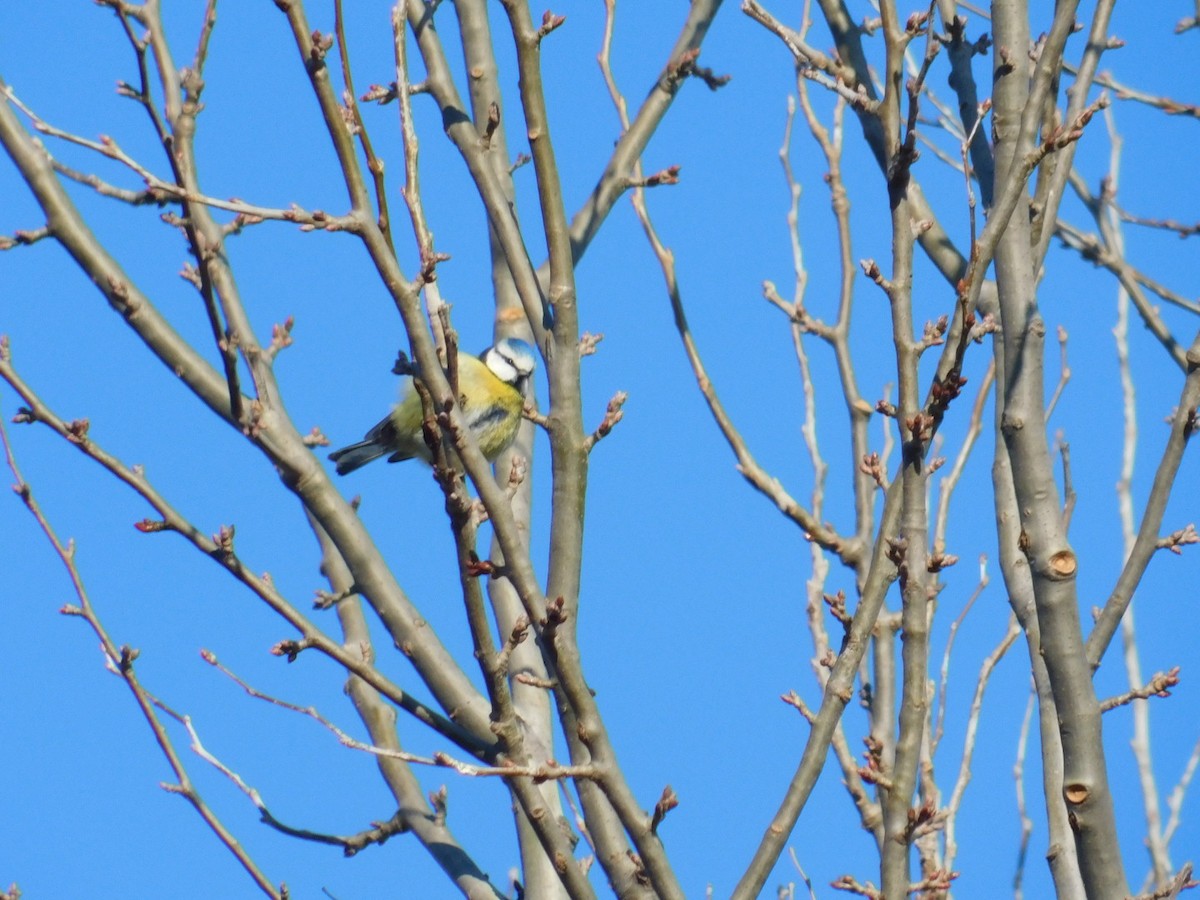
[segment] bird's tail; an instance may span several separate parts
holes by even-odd
[[[351,472],[389,452],[387,448],[381,443],[373,440],[365,440],[360,442],[349,445],[330,454],[328,458],[336,464],[336,470],[339,475],[344,475]]]

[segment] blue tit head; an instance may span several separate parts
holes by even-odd
[[[520,389],[536,368],[536,360],[534,349],[526,342],[518,338],[507,337],[499,340],[482,354],[482,359],[489,370],[499,379]]]

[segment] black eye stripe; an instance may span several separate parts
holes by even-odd
[[[518,379],[527,377],[531,374],[534,367],[531,360],[527,354],[508,353],[498,345],[494,345],[489,352],[495,354],[497,367],[501,360],[512,368]]]

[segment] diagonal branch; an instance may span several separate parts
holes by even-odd
[[[143,532],[171,531],[181,535],[200,551],[220,564],[301,633],[301,645],[317,649],[363,679],[399,706],[462,747],[476,754],[488,754],[490,745],[479,741],[461,727],[420,702],[385,677],[359,656],[349,652],[314,625],[277,591],[269,578],[257,575],[236,556],[228,546],[223,546],[192,524],[163,497],[140,471],[132,469],[107,453],[88,437],[86,420],[67,423],[55,414],[20,377],[12,365],[9,345],[0,342],[0,377],[12,387],[27,405],[21,421],[44,424],[141,495],[160,518],[156,523],[148,520],[138,525]]]
[[[286,886],[278,888],[265,876],[242,845],[207,804],[193,783],[166,730],[155,711],[156,707],[166,709],[142,685],[133,665],[140,652],[126,645],[118,647],[108,634],[93,606],[74,561],[74,542],[63,545],[35,499],[30,485],[23,479],[14,456],[5,425],[0,419],[0,436],[8,466],[16,480],[15,491],[36,521],[66,569],[79,602],[78,606],[68,605],[62,608],[61,613],[82,617],[100,641],[106,667],[121,678],[131,693],[176,779],[176,784],[162,783],[164,790],[181,795],[191,804],[209,828],[236,859],[262,892],[275,900],[285,900],[287,892]],[[0,359],[8,355],[6,343],[0,350]]]

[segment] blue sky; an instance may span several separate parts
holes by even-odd
[[[578,269],[581,326],[606,338],[583,366],[586,416],[597,424],[612,393],[628,391],[625,419],[592,456],[580,637],[587,672],[633,788],[647,809],[669,782],[682,800],[661,831],[688,896],[731,891],[790,778],[807,732],[803,721],[777,698],[792,688],[816,705],[803,603],[810,554],[801,534],[742,481],[698,394],[673,328],[660,273],[627,202],[622,201]],[[0,757],[0,878],[34,896],[254,896],[254,888],[185,803],[157,786],[171,775],[122,684],[106,673],[90,631],[55,611],[73,598],[67,578],[16,497],[0,502],[5,577],[0,626],[10,638],[0,701],[8,733]],[[312,721],[250,699],[199,659],[204,646],[262,690],[320,711],[360,735],[334,666],[310,653],[288,666],[265,651],[291,631],[214,565],[170,535],[141,535],[130,526],[150,513],[144,503],[43,428],[9,427],[23,472],[60,535],[76,539],[78,567],[113,638],[141,649],[138,671],[149,690],[192,718],[206,746],[262,793],[275,816],[295,826],[348,835],[393,812],[370,757],[346,749]],[[656,226],[677,257],[684,299],[713,381],[758,459],[799,498],[808,498],[812,474],[799,434],[804,412],[787,323],[761,296],[761,281],[792,286],[786,188],[777,156],[795,76],[780,43],[727,3],[706,43],[701,63],[734,77],[719,93],[688,83],[644,158],[648,172],[679,163],[682,182],[649,195]],[[249,444],[215,420],[153,359],[56,245],[45,242],[0,255],[0,332],[10,335],[17,370],[63,418],[89,417],[93,439],[128,463],[142,463],[156,486],[205,532],[235,522],[239,555],[302,608],[322,584],[315,545],[295,501]],[[392,305],[354,239],[265,224],[229,241],[231,263],[259,334],[292,314],[295,340],[276,365],[288,409],[303,431],[316,424],[337,444],[357,439],[394,397],[390,365],[404,337]],[[206,191],[266,205],[342,210],[346,203],[309,87],[273,3],[225,3],[212,42],[198,143]],[[1069,254],[1052,249],[1040,294],[1046,321],[1068,328],[1072,379],[1049,425],[1070,441],[1078,501],[1070,537],[1081,557],[1080,598],[1084,612],[1104,601],[1122,563],[1115,492],[1121,452],[1113,279]],[[46,120],[89,138],[105,133],[160,174],[167,172],[139,110],[112,89],[137,71],[112,13],[86,4],[48,0],[0,7],[0,76]],[[415,842],[402,836],[345,861],[335,849],[297,842],[261,826],[247,799],[197,757],[185,754],[201,791],[273,880],[288,882],[295,898],[451,897],[454,891]],[[470,659],[441,497],[426,468],[413,465],[368,467],[344,482],[405,589],[451,649]],[[1019,835],[1011,771],[1027,695],[1028,654],[1020,641],[998,667],[989,688],[959,833],[960,897],[999,896],[1011,881]],[[484,217],[428,98],[417,98],[425,206],[444,262],[438,275],[465,348],[483,348],[492,336]],[[604,5],[565,2],[566,23],[544,45],[552,127],[570,213],[587,197],[619,131],[596,65]],[[1170,700],[1151,704],[1156,773],[1164,793],[1176,782],[1197,738],[1200,704],[1190,680],[1200,551],[1156,558],[1137,600],[1144,673],[1182,664],[1184,682]],[[1120,198],[1133,213],[1194,222],[1200,198],[1194,173],[1195,121],[1118,101],[1114,119],[1124,138]],[[187,255],[182,240],[147,211],[71,190],[88,221],[163,313],[215,359],[194,290],[177,275]],[[1185,100],[1200,76],[1199,32],[1172,35],[1189,2],[1119,6],[1112,32],[1129,43],[1103,61],[1120,82]],[[830,766],[790,841],[823,898],[842,872],[877,881],[876,858]],[[991,438],[985,433],[954,498],[950,548],[963,562],[946,573],[933,657],[978,578],[978,555],[995,556],[990,492]],[[995,566],[991,584],[961,627],[952,661],[947,732],[936,765],[948,793],[980,661],[1003,636],[1009,611]],[[449,786],[451,826],[498,884],[515,861],[508,800],[500,784],[420,772],[427,790]],[[803,186],[800,229],[809,271],[807,307],[830,319],[839,276],[820,153],[798,126],[791,157]],[[1152,337],[1133,320],[1130,341],[1141,431],[1133,498],[1141,511],[1181,382]],[[619,10],[613,69],[632,105],[654,82],[682,21],[682,6],[626,3]],[[819,429],[830,479],[826,519],[849,524],[846,422],[828,349],[811,343]],[[849,118],[845,143],[856,257],[889,261],[886,191]],[[1104,729],[1130,876],[1137,887],[1145,866],[1141,807],[1129,748],[1130,714],[1108,713]],[[886,300],[862,278],[856,293],[855,356],[863,395],[876,400],[893,379]],[[1197,256],[1190,242],[1127,226],[1130,261],[1186,296],[1196,296]],[[385,4],[349,5],[357,86],[390,80],[390,34]],[[948,230],[963,243],[968,223],[961,179],[925,152],[915,171]],[[42,223],[7,159],[0,164],[0,234]],[[1025,780],[1034,818],[1026,896],[1048,893],[1034,747]],[[395,211],[401,167],[394,106],[363,110],[390,176]],[[1194,447],[1181,468],[1164,531],[1195,521],[1200,469]],[[951,310],[953,292],[924,264],[918,266],[914,301],[922,321]],[[178,64],[190,60],[203,3],[167,4]],[[1081,142],[1077,165],[1094,189],[1108,166],[1109,142],[1098,119]],[[541,253],[532,169],[517,171],[518,199],[532,255]],[[1176,864],[1194,856],[1200,837],[1194,794],[1173,845]],[[534,546],[544,546],[548,473],[537,459]],[[129,187],[136,179],[67,147],[61,157]],[[1116,648],[1096,678],[1101,696],[1126,689]],[[380,642],[381,668],[403,685],[420,687],[406,665]],[[946,423],[946,454],[957,453],[969,405],[960,401]],[[417,753],[450,748],[407,721],[401,737]],[[1184,344],[1193,339],[1196,317],[1166,306],[1162,313]],[[990,351],[980,346],[967,361],[972,399]],[[396,234],[406,272],[417,258],[401,220]],[[310,3],[312,26],[332,30],[332,10]],[[845,719],[854,751],[865,728],[859,709]],[[786,857],[767,887],[797,878]],[[1063,217],[1087,228],[1081,207],[1068,201]],[[854,586],[835,563],[828,590]],[[946,67],[939,61],[930,80],[944,99]],[[10,420],[18,401],[3,388],[0,413]],[[511,57],[500,58],[505,87],[516,87]],[[1048,353],[1048,385],[1058,380],[1057,350]],[[872,446],[882,447],[883,422],[873,421]]]

